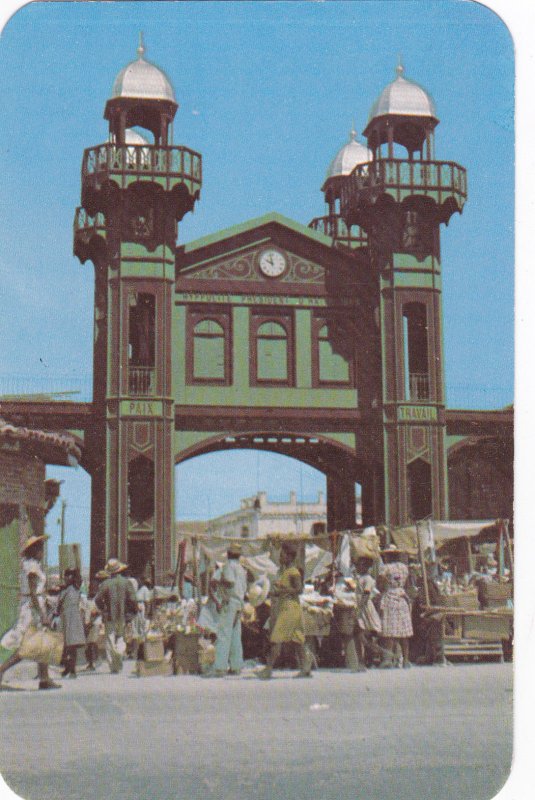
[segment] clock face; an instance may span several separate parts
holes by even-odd
[[[286,268],[286,259],[284,255],[281,251],[273,249],[266,249],[260,254],[259,261],[260,268],[263,274],[269,277],[278,277],[283,274]]]

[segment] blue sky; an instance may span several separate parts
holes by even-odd
[[[449,407],[494,408],[513,402],[514,176],[514,64],[511,37],[500,19],[480,4],[450,0],[362,2],[205,3],[37,3],[22,8],[7,24],[0,40],[0,99],[4,117],[0,133],[0,274],[4,302],[0,325],[0,391],[86,387],[90,379],[92,355],[92,265],[81,265],[72,255],[72,218],[80,196],[80,167],[83,148],[105,141],[107,130],[102,115],[116,73],[135,56],[139,29],[144,31],[148,58],[163,68],[171,79],[180,106],[174,126],[174,141],[202,152],[204,179],[201,203],[179,228],[180,241],[187,241],[274,209],[305,224],[324,210],[320,187],[330,160],[346,139],[353,120],[358,131],[364,130],[371,105],[392,77],[401,52],[407,75],[427,88],[435,100],[440,121],[435,138],[438,159],[457,161],[468,169],[469,199],[462,216],[456,215],[442,234],[447,399]],[[259,488],[281,498],[292,488],[311,498],[324,484],[322,476],[307,468],[263,454],[236,454],[195,460],[177,470],[178,514],[192,518],[222,513]],[[62,491],[68,503],[67,527],[71,540],[81,540],[87,557],[89,478],[82,471],[48,470],[66,480]],[[222,464],[235,479],[221,484]],[[54,511],[48,521],[56,537]]]

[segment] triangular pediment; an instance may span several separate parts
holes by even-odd
[[[326,272],[334,259],[338,264],[345,259],[335,247],[331,238],[277,214],[269,214],[195,241],[178,248],[176,256],[177,280],[183,288],[189,283],[210,283],[220,281],[231,286],[248,284],[257,291],[269,287],[271,292],[278,286],[281,291],[290,286],[313,286],[317,288],[325,286]]]

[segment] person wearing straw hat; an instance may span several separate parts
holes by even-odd
[[[235,675],[239,674],[243,666],[243,657],[241,617],[247,585],[247,574],[240,562],[242,551],[240,543],[232,543],[227,550],[227,560],[221,571],[220,584],[223,601],[220,606],[218,616],[215,658],[212,676],[217,677],[224,676],[228,673]]]
[[[0,642],[4,648],[15,651],[0,667],[0,689],[4,673],[13,666],[21,661],[22,657],[18,653],[25,633],[32,624],[38,627],[47,625],[46,601],[45,597],[46,577],[41,565],[44,551],[44,541],[50,537],[45,535],[29,536],[20,551],[21,559],[19,611],[17,622],[10,630],[5,633]],[[50,679],[47,663],[38,663],[38,669],[39,689],[44,690],[62,688]]]
[[[114,558],[110,558],[105,566],[105,571],[110,575],[101,585],[95,597],[95,603],[102,613],[106,634],[106,655],[112,674],[117,674],[123,669],[123,656],[126,651],[124,636],[127,613],[137,613],[137,602],[135,592],[131,582],[123,574],[129,566]]]

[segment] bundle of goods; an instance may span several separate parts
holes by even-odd
[[[199,647],[199,664],[201,672],[209,671],[215,662],[215,647],[212,641],[208,638],[201,636],[198,641]]]
[[[328,636],[330,632],[330,624],[333,616],[332,603],[332,598],[327,596],[322,595],[315,591],[312,586],[305,585],[305,590],[300,596],[300,603],[303,615],[304,627],[306,636],[317,636],[319,637]]]
[[[154,676],[168,676],[173,673],[172,658],[172,653],[165,654],[164,638],[163,633],[157,629],[152,628],[148,632],[143,643],[143,659],[138,659],[136,666],[136,672],[139,677]]]

